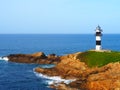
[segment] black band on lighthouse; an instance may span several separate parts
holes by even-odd
[[[102,36],[101,32],[96,32],[96,36]]]
[[[96,45],[101,45],[101,41],[96,41]]]

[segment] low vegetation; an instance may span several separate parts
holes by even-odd
[[[96,67],[96,66],[100,67],[112,62],[119,62],[120,60],[120,52],[112,52],[114,51],[108,52],[99,52],[91,51],[88,51],[84,52],[78,55],[77,58],[81,60],[80,61],[84,62],[90,67]]]

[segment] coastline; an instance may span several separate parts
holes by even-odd
[[[108,52],[99,52],[91,51],[88,51],[84,52],[79,52],[77,53],[60,56],[57,56],[57,58],[59,57],[59,61],[60,62],[56,63],[56,66],[51,68],[42,68],[38,67],[34,69],[35,73],[38,76],[48,79],[52,80],[49,82],[48,83],[51,88],[54,88],[60,90],[79,90],[77,89],[94,90],[114,90],[119,88],[120,90],[120,62],[119,64],[120,58],[120,52],[112,52],[114,51]],[[35,56],[34,57],[36,61],[36,57],[40,57],[41,55],[37,53],[34,54],[29,54],[33,56]],[[49,56],[44,55],[46,56],[45,61],[47,62]],[[56,55],[52,55],[51,61],[53,58],[53,56],[56,57]],[[49,63],[49,64],[53,64],[54,62],[53,63]],[[17,56],[15,55],[14,55],[15,57]],[[30,56],[28,55],[27,55],[28,57]],[[24,56],[23,54],[22,57]],[[9,56],[8,58],[10,58]],[[16,58],[15,60],[17,60]],[[41,58],[40,60],[42,60]],[[56,58],[55,60],[57,60]],[[106,62],[107,60],[107,64]],[[112,88],[111,86],[112,84]],[[43,56],[43,53],[42,54]],[[26,58],[26,55],[25,56]],[[50,56],[51,58],[51,55]],[[13,59],[13,56],[12,57]],[[95,63],[97,64],[94,64]],[[68,82],[70,83],[67,83]]]

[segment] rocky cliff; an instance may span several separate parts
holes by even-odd
[[[88,67],[85,63],[80,61],[81,60],[76,57],[82,53],[76,53],[74,54],[70,54],[65,56],[61,56],[60,59],[61,60],[60,63],[57,64],[56,67],[49,69],[45,69],[39,68],[39,67],[35,69],[36,72],[51,76],[61,76],[62,78],[69,79],[75,79],[77,80],[73,82],[68,85],[64,83],[62,83],[57,86],[52,85],[50,86],[59,90],[120,90],[120,63],[118,62],[114,63],[110,63],[104,66],[100,67],[96,67],[92,68]]]

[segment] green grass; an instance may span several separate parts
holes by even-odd
[[[120,52],[101,52],[87,51],[88,52],[84,52],[78,55],[77,58],[81,60],[81,61],[86,63],[89,67],[96,67],[96,66],[100,67],[112,62],[116,62],[120,61]]]

